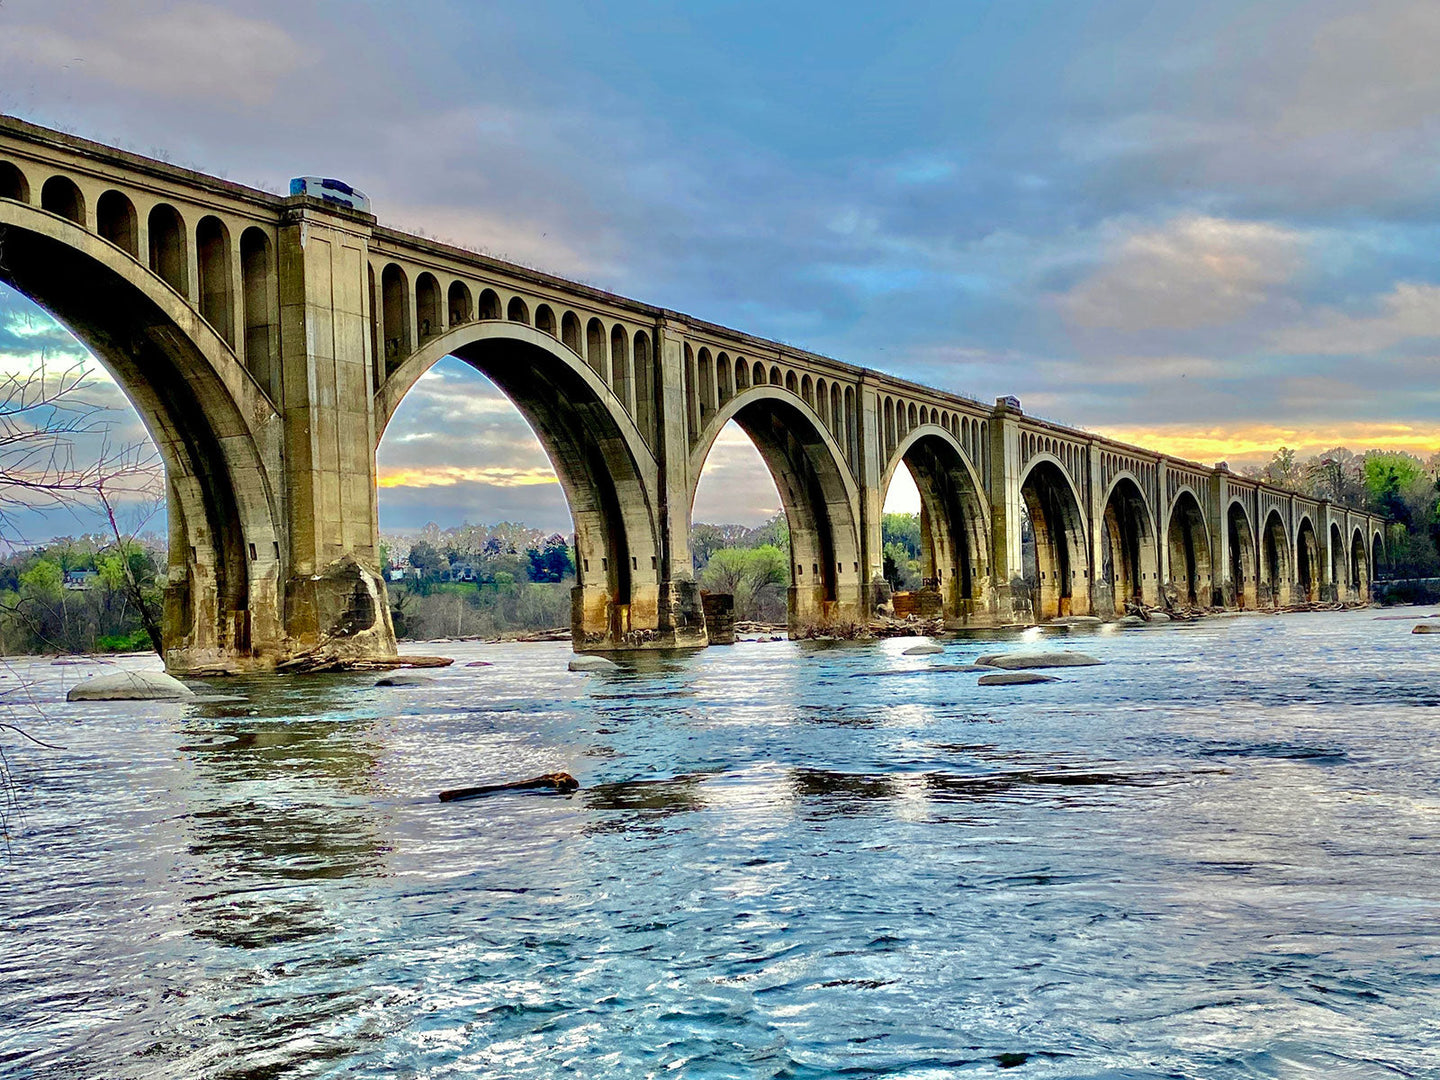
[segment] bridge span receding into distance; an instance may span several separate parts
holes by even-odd
[[[1014,398],[982,403],[387,227],[370,214],[303,194],[278,196],[11,118],[0,116],[0,278],[55,315],[106,366],[140,414],[160,451],[168,477],[169,561],[163,622],[166,666],[176,672],[265,670],[301,655],[356,659],[392,657],[396,647],[378,555],[376,446],[408,390],[440,358],[455,355],[494,381],[528,421],[551,460],[573,516],[578,582],[571,595],[574,648],[583,651],[702,647],[708,637],[690,549],[691,510],[701,471],[718,433],[732,419],[753,440],[783,500],[792,542],[789,618],[792,634],[865,625],[887,600],[881,533],[883,497],[897,468],[908,468],[922,497],[923,575],[937,586],[947,626],[989,626],[1071,615],[1123,613],[1126,603],[1237,608],[1367,599],[1385,535],[1379,517],[1024,414]],[[1033,529],[1034,582],[1024,582],[1023,521]]]

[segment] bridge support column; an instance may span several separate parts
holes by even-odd
[[[995,620],[1002,624],[1034,620],[1033,599],[1024,578],[1021,477],[1023,471],[1018,420],[1021,414],[1001,400],[995,407],[989,427],[990,441],[989,454],[992,552],[990,560]]]
[[[859,425],[859,450],[856,468],[861,500],[860,512],[862,564],[860,607],[862,621],[866,621],[891,601],[891,587],[884,577],[883,512],[883,493],[879,487],[884,471],[883,437],[880,399],[874,387],[862,376],[858,384],[856,407],[859,415],[855,419]]]
[[[369,230],[364,221],[297,205],[288,210],[279,232],[278,257],[281,332],[282,402],[287,527],[283,615],[290,651],[341,661],[394,656],[396,651],[387,593],[379,561],[370,343],[367,247]]]
[[[660,370],[660,388],[657,423],[657,456],[659,468],[659,515],[660,549],[656,623],[657,643],[676,648],[700,648],[709,643],[699,585],[695,579],[690,541],[690,446],[685,394],[683,340],[679,329],[661,320],[654,329]]]

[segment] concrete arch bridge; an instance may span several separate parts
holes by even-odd
[[[882,576],[881,505],[896,469],[909,469],[923,498],[924,567],[951,625],[983,625],[1122,610],[1128,601],[1251,608],[1317,599],[1364,600],[1383,545],[1379,519],[1026,415],[1011,398],[990,406],[382,226],[371,214],[306,195],[280,197],[9,118],[0,118],[0,278],[51,311],[97,355],[137,407],[167,467],[171,537],[164,623],[167,666],[176,672],[267,669],[303,653],[361,659],[395,652],[378,550],[375,448],[407,391],[440,358],[453,354],[488,375],[530,422],[553,463],[572,510],[580,581],[572,595],[577,650],[704,646],[707,633],[690,551],[691,506],[706,458],[720,429],[732,419],[753,439],[781,494],[791,527],[791,631],[865,623],[889,595]]]

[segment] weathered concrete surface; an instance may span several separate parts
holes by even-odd
[[[385,227],[372,215],[303,196],[280,197],[0,116],[0,225],[7,241],[0,277],[62,317],[113,373],[159,445],[168,478],[171,557],[164,606],[165,665],[173,672],[211,672],[390,662],[396,651],[378,550],[375,450],[400,401],[434,362],[453,354],[493,379],[532,426],[553,464],[571,510],[579,579],[572,594],[572,640],[577,653],[704,647],[712,638],[691,562],[690,515],[698,482],[718,433],[733,420],[753,441],[781,496],[790,528],[789,634],[855,636],[892,603],[880,543],[884,493],[898,469],[909,470],[921,495],[923,588],[898,601],[953,628],[1123,616],[1128,606],[1194,608],[1366,602],[1385,545],[1378,518],[1026,415],[1013,397],[988,405]],[[1033,536],[1029,577],[1020,524],[1028,514]]]

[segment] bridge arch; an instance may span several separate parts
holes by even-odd
[[[1167,538],[1170,598],[1172,602],[1191,607],[1210,606],[1214,600],[1213,593],[1214,574],[1209,529],[1200,498],[1189,485],[1181,485],[1177,491],[1168,515]]]
[[[0,225],[5,231],[5,258],[0,264],[0,278],[52,314],[98,357],[135,407],[159,451],[165,469],[169,496],[170,566],[165,596],[164,641],[166,666],[175,671],[273,664],[284,638],[277,599],[281,585],[279,509],[266,465],[280,442],[280,418],[272,402],[216,332],[182,296],[126,250],[57,213],[0,200]]]
[[[947,620],[964,620],[986,608],[985,587],[990,539],[989,513],[980,480],[959,442],[947,428],[928,422],[907,433],[890,459],[878,486],[882,502],[900,465],[907,467],[921,498],[922,575],[942,594],[942,610]]]
[[[654,494],[657,490],[657,470],[652,455],[623,405],[598,372],[549,333],[519,322],[493,320],[464,324],[426,342],[398,366],[376,394],[376,444],[405,396],[424,373],[445,356],[453,355],[490,379],[513,403],[535,432],[560,481],[574,522],[579,599],[575,615],[575,649],[595,651],[622,646],[634,633],[657,627],[661,567]]]
[[[1327,538],[1329,555],[1330,581],[1333,588],[1333,599],[1343,602],[1351,597],[1349,581],[1349,558],[1343,534],[1338,522],[1331,521]]]
[[[1034,606],[1035,618],[1042,620],[1067,615],[1090,614],[1089,547],[1086,534],[1086,521],[1078,491],[1059,458],[1042,451],[1031,458],[1021,476],[1019,486],[1033,536],[1036,571]]]
[[[1258,552],[1255,527],[1243,502],[1234,498],[1226,508],[1227,549],[1229,556],[1229,574],[1236,607],[1253,609],[1259,606]]]
[[[1293,574],[1291,544],[1283,519],[1278,510],[1272,508],[1265,517],[1260,537],[1260,574],[1263,600],[1273,607],[1285,606],[1291,602]]]
[[[839,446],[818,416],[798,395],[775,384],[757,385],[720,408],[706,427],[690,454],[688,502],[692,510],[703,467],[721,430],[732,419],[754,444],[772,477],[786,513],[791,541],[789,619],[792,635],[823,624],[863,622],[865,614],[860,593],[862,554],[860,527],[860,493]]]
[[[1128,601],[1154,606],[1159,605],[1159,556],[1154,516],[1139,478],[1127,470],[1121,470],[1112,480],[1104,499],[1101,537],[1102,547],[1098,577],[1109,585],[1112,611],[1123,615]],[[1065,461],[1057,458],[1068,476],[1069,470]]]
[[[1302,513],[1297,526],[1295,542],[1295,584],[1296,588],[1295,601],[1302,603],[1317,603],[1321,598],[1321,588],[1323,573],[1322,553],[1314,523],[1308,513]]]

